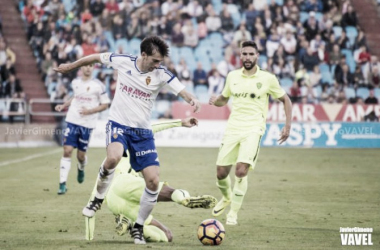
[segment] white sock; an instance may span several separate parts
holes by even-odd
[[[85,158],[83,162],[79,162],[79,160],[77,166],[79,170],[83,171],[85,167],[87,164],[87,156],[85,156]]]
[[[95,196],[99,199],[104,199],[105,196],[109,186],[111,183],[114,176],[115,169],[110,170],[106,170],[102,164],[99,170],[99,172],[97,182],[97,192]]]
[[[71,167],[71,158],[68,158],[62,157],[60,163],[60,183],[62,183],[67,181],[69,172]]]
[[[145,220],[146,220],[152,211],[156,203],[157,203],[158,191],[152,191],[147,188],[145,188],[144,192],[141,197],[140,202],[140,207],[136,223],[140,225],[144,225]]]

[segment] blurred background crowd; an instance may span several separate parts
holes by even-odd
[[[221,93],[227,73],[242,66],[239,57],[239,44],[245,40],[253,40],[257,43],[260,54],[258,61],[260,68],[276,74],[282,86],[295,103],[354,103],[377,104],[380,97],[380,62],[367,46],[365,33],[361,29],[355,11],[348,0],[244,0],[238,1],[224,0],[80,0],[20,0],[18,8],[24,21],[30,46],[33,50],[43,80],[51,100],[67,99],[72,92],[70,82],[78,75],[77,71],[67,75],[59,75],[51,69],[61,63],[75,60],[89,54],[109,51],[117,53],[139,54],[139,44],[144,37],[151,35],[160,35],[170,44],[170,56],[165,62],[165,66],[179,78],[189,91],[193,93],[203,102],[208,102],[209,95]],[[0,39],[0,59],[2,88],[1,97],[16,95],[23,96],[22,87],[15,76],[14,62],[16,58],[3,39]],[[94,75],[104,83],[111,98],[115,92],[117,76],[113,70],[97,66]],[[170,117],[170,102],[178,98],[163,89],[158,97],[159,101],[153,118],[164,116]]]

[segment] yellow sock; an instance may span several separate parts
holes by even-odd
[[[162,230],[155,226],[149,225],[144,225],[144,236],[147,241],[152,242],[168,242],[168,239],[166,235]]]
[[[222,194],[224,199],[229,201],[230,199],[231,201],[231,192],[232,194],[231,187],[231,179],[229,174],[225,179],[219,180],[217,180],[217,183],[216,183]]]
[[[245,195],[247,190],[248,184],[248,177],[246,176],[242,178],[236,177],[235,175],[235,182],[234,187],[232,192],[231,207],[231,211],[237,214],[240,209]]]

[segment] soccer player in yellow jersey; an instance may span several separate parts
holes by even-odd
[[[250,168],[254,168],[257,161],[260,145],[260,141],[265,131],[269,99],[270,96],[283,102],[286,116],[286,122],[279,139],[280,144],[287,140],[290,132],[291,124],[291,115],[292,105],[290,100],[285,91],[281,88],[275,75],[263,70],[258,67],[257,62],[259,55],[256,43],[252,41],[246,41],[242,43],[240,57],[243,64],[243,68],[232,71],[227,75],[225,86],[221,95],[217,96],[212,96],[209,101],[209,104],[219,107],[226,105],[231,97],[233,98],[232,109],[216,163],[217,167],[217,185],[223,196],[213,210],[213,216],[220,216],[229,205],[232,205],[227,217],[226,225],[237,225],[237,213],[241,207],[248,186],[247,175]],[[231,189],[231,179],[229,175],[231,168],[233,164],[236,164],[235,175],[235,184]]]

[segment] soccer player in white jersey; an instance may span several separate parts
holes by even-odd
[[[105,201],[109,210],[116,216],[116,231],[119,236],[123,235],[132,228],[133,223],[136,221],[140,207],[139,202],[141,196],[145,188],[145,183],[143,178],[131,168],[128,158],[122,158],[115,170],[115,176],[106,195]],[[210,195],[203,195],[195,197],[191,197],[188,191],[181,189],[174,189],[165,182],[159,182],[159,190],[158,202],[174,202],[188,208],[202,208],[206,209],[213,208],[217,202],[216,198]],[[145,220],[144,233],[145,237],[151,242],[171,242],[173,237],[169,228],[168,228],[151,215]],[[190,128],[196,126],[198,122],[197,118],[190,117],[180,120],[168,120],[160,121],[152,125],[152,131],[155,133],[168,129],[178,127],[186,127]],[[93,190],[92,196],[95,196],[96,190],[96,184]],[[94,228],[89,233],[93,238],[94,232]],[[89,219],[94,220],[95,216]]]
[[[71,81],[74,94],[73,97],[63,104],[55,106],[55,110],[59,112],[63,110],[67,107],[69,108],[66,118],[67,127],[64,132],[63,153],[60,163],[60,180],[58,194],[61,195],[66,193],[67,189],[66,183],[71,166],[71,156],[74,148],[77,148],[77,157],[78,161],[77,168],[77,181],[81,184],[84,180],[84,169],[87,163],[87,158],[86,153],[91,133],[96,123],[97,117],[97,113],[102,111],[108,108],[110,101],[106,92],[105,87],[98,79],[92,79],[93,65],[92,64],[81,67],[82,76]]]
[[[194,96],[185,90],[185,86],[169,71],[159,65],[169,53],[168,45],[160,37],[152,36],[144,39],[140,44],[141,56],[134,56],[110,53],[94,54],[84,57],[72,63],[62,64],[54,70],[61,73],[66,73],[76,68],[97,62],[105,64],[119,71],[115,95],[110,109],[109,120],[106,129],[107,137],[106,141],[107,147],[107,156],[100,168],[97,183],[97,192],[94,199],[83,209],[83,216],[93,217],[100,208],[113,177],[115,168],[127,149],[130,153],[130,161],[132,168],[136,171],[141,171],[145,181],[146,187],[140,201],[140,208],[137,220],[132,229],[135,244],[146,244],[143,234],[143,225],[157,202],[159,183],[159,161],[149,120],[154,102],[161,88],[166,87],[173,93],[180,96],[187,102],[194,107],[194,112],[198,112],[200,108],[200,103]]]

